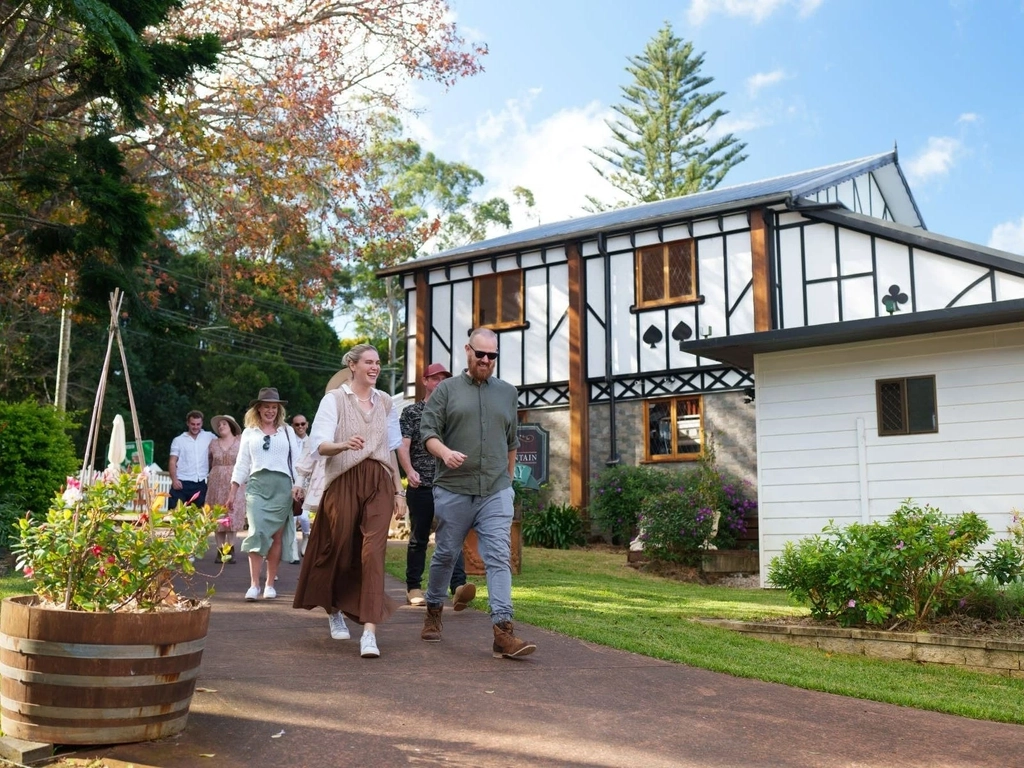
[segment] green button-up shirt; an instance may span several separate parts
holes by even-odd
[[[514,386],[494,377],[478,383],[465,371],[460,374],[439,383],[424,407],[420,425],[420,436],[424,444],[434,436],[450,449],[465,454],[467,458],[459,468],[451,469],[438,459],[434,484],[452,492],[469,495],[489,496],[512,485],[509,470],[509,452],[518,448],[517,422],[518,396]]]

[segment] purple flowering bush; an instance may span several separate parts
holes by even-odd
[[[625,544],[636,535],[641,505],[645,499],[658,494],[670,487],[675,482],[671,474],[645,466],[614,465],[602,470],[591,483],[590,490],[589,516],[593,527],[611,539],[613,544]]]
[[[709,542],[715,518],[715,510],[707,506],[693,487],[682,486],[647,498],[642,502],[640,520],[640,538],[644,545],[644,552],[650,559],[662,562],[675,562],[691,566],[699,566],[702,554]]]
[[[842,528],[831,521],[823,530],[824,536],[816,536],[785,544],[783,553],[770,562],[768,576],[770,584],[788,590],[793,597],[810,605],[813,616],[820,619],[836,619],[842,626],[876,625],[891,629],[903,623],[916,627],[950,604],[950,596],[958,585],[958,575],[992,533],[988,524],[973,511],[951,516],[927,505],[922,507],[907,499],[887,520],[867,524],[855,523]]]

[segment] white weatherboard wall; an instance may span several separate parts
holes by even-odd
[[[996,535],[1004,535],[1014,508],[1024,510],[1024,322],[1005,326],[757,355],[755,361],[759,519],[762,585],[766,585],[769,562],[781,552],[785,542],[819,534],[830,518],[840,525],[884,519],[906,498],[929,504],[950,515],[972,510],[986,518]],[[922,375],[936,376],[938,433],[878,437],[874,382],[879,379]]]

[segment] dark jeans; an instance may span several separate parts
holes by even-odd
[[[406,579],[407,590],[420,589],[425,566],[426,553],[434,517],[434,504],[432,488],[428,487],[413,488],[409,486],[406,498],[410,521],[411,532],[408,546]],[[450,585],[451,592],[466,583],[466,577],[463,557],[460,550],[453,570]]]
[[[186,504],[196,496],[194,503],[201,508],[204,505],[207,491],[207,481],[181,481],[182,486],[181,490],[176,490],[172,488],[169,495],[167,505],[168,509],[174,509],[179,503]]]

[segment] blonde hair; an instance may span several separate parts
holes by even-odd
[[[365,352],[373,351],[379,355],[378,350],[373,345],[366,343],[362,343],[354,346],[342,357],[342,364],[351,370],[352,364],[356,363]]]
[[[262,424],[258,410],[261,403],[257,402],[246,411],[244,418],[244,426],[247,428],[260,428]],[[284,405],[280,403],[274,403],[279,407],[275,421],[275,427],[279,428],[286,422],[286,411]]]

